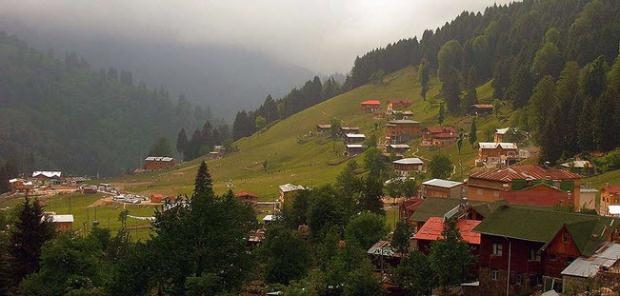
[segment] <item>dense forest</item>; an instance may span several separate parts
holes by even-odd
[[[165,89],[153,90],[134,80],[131,72],[114,69],[92,69],[84,59],[73,53],[67,53],[62,60],[49,53],[40,53],[15,36],[0,33],[0,164],[10,160],[19,172],[28,172],[35,169],[44,170],[61,170],[67,173],[109,176],[135,169],[156,140],[161,137],[173,139],[180,128],[193,129],[203,124],[210,117],[208,108],[193,105],[182,95],[175,103]]]
[[[549,0],[543,1],[527,0],[523,2],[487,8],[484,13],[464,12],[452,21],[437,29],[425,31],[421,39],[406,39],[372,51],[356,59],[354,66],[342,89],[360,86],[371,81],[376,73],[395,71],[410,65],[419,66],[423,86],[428,80],[429,73],[435,73],[442,84],[441,95],[446,103],[447,111],[454,115],[462,114],[471,103],[471,88],[492,79],[493,97],[518,109],[514,124],[533,133],[543,152],[541,160],[551,162],[586,151],[606,151],[620,145],[620,138],[615,131],[620,130],[620,61],[616,58],[620,47],[620,2],[611,0]]]

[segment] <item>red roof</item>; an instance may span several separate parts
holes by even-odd
[[[473,108],[484,109],[492,109],[495,107],[491,104],[475,104],[471,106],[475,107]]]
[[[235,196],[238,198],[257,198],[259,197],[255,194],[250,192],[243,191],[235,193]]]
[[[424,199],[420,198],[409,198],[411,199],[407,199],[401,203],[400,207],[409,213],[412,213],[423,203]]]
[[[505,200],[510,204],[522,205],[539,206],[552,207],[561,204],[565,206],[569,205],[569,194],[554,187],[549,186],[545,184],[540,184],[525,189],[513,191],[501,191],[499,198]]]
[[[603,187],[602,191],[605,191],[606,193],[615,194],[619,194],[620,192],[620,185],[605,185],[607,186]]]
[[[432,126],[434,127],[428,127],[424,130],[429,131],[427,132],[431,134],[450,133],[456,133],[456,130],[452,127],[436,126]]]
[[[414,239],[435,241],[438,240],[443,239],[444,223],[444,219],[441,217],[430,217],[418,231],[414,236]],[[460,219],[457,223],[457,227],[461,236],[462,240],[469,244],[476,245],[480,245],[480,233],[474,232],[473,229],[482,222],[477,220]]]
[[[381,105],[381,104],[379,100],[366,100],[361,103],[361,105]]]
[[[505,168],[486,171],[475,172],[470,175],[470,178],[483,179],[487,180],[509,182],[516,179],[535,180],[547,179],[556,180],[560,180],[581,179],[580,175],[568,171],[552,168],[546,168],[535,165],[520,165],[518,166],[513,166]]]

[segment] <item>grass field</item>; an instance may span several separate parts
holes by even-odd
[[[208,160],[209,169],[213,177],[215,192],[222,193],[231,188],[235,191],[251,191],[259,195],[262,200],[272,200],[278,195],[278,185],[292,183],[312,187],[332,183],[344,166],[341,156],[344,150],[344,146],[341,141],[318,135],[314,132],[316,124],[327,123],[333,118],[341,119],[344,125],[357,126],[368,136],[375,133],[378,139],[382,138],[385,119],[375,119],[373,115],[362,112],[358,103],[367,99],[379,99],[384,105],[390,99],[406,99],[414,101],[411,109],[414,114],[413,119],[422,122],[423,126],[436,125],[439,97],[439,86],[437,80],[432,79],[427,101],[420,96],[416,70],[410,67],[386,76],[382,84],[371,84],[360,87],[321,103],[274,124],[268,129],[236,142],[239,152],[232,153],[219,160]],[[193,177],[202,158],[182,165],[171,170],[117,178],[109,181],[126,190],[143,194],[158,193],[173,195],[181,193],[189,194],[192,189]],[[441,149],[417,148],[417,141],[413,141],[411,154],[427,159],[438,153],[448,155],[454,163],[458,163],[458,153],[455,145]],[[494,116],[478,119],[478,139],[483,141],[486,130],[508,125],[511,110],[501,109],[505,113],[503,122]],[[461,156],[463,161],[465,175],[472,169],[476,151],[468,144],[464,144]],[[444,124],[462,128],[468,133],[471,119],[448,117]],[[487,101],[491,99],[492,92],[491,83],[486,83],[478,88],[480,101]],[[455,170],[454,179],[461,179],[460,170]],[[364,160],[356,159],[360,164]],[[263,162],[268,165],[263,169]]]

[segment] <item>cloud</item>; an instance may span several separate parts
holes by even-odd
[[[495,3],[509,3],[507,0],[490,1],[486,0],[394,0],[390,1],[358,0],[331,1],[327,0],[306,1],[280,0],[231,0],[227,1],[199,0],[174,1],[170,0],[108,0],[92,1],[70,0],[0,0],[0,17],[7,16],[38,26],[41,30],[52,29],[64,30],[69,34],[81,34],[104,35],[108,37],[142,39],[158,42],[176,42],[188,44],[218,44],[239,46],[246,49],[260,51],[287,61],[324,73],[348,71],[356,55],[360,55],[372,49],[400,39],[421,35],[424,29],[437,27],[452,19],[464,10],[479,11]]]

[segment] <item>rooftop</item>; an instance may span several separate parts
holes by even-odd
[[[463,184],[462,182],[458,182],[454,181],[439,179],[432,179],[422,183],[424,185],[439,187],[446,188],[452,188],[459,185]]]
[[[382,103],[378,100],[368,100],[361,102],[361,105],[379,105]]]
[[[603,191],[607,193],[616,194],[620,193],[620,185],[610,185],[608,184],[602,188],[602,192]]]
[[[406,149],[410,148],[410,146],[406,144],[391,144],[388,146],[394,149]]]
[[[169,162],[174,160],[174,158],[168,157],[158,157],[150,156],[145,158],[145,161],[156,161]]]
[[[74,218],[72,214],[67,214],[59,215],[53,214],[55,215],[49,215],[50,219],[50,222],[55,223],[59,223],[74,222]]]
[[[365,134],[348,133],[344,135],[348,138],[365,138]]]
[[[516,206],[502,206],[492,213],[480,224],[474,230],[480,233],[548,244],[565,225],[572,237],[579,250],[582,254],[592,254],[598,247],[604,237],[604,233],[618,227],[620,222],[606,217],[564,212],[559,210]]]
[[[499,147],[501,147],[503,149],[518,149],[517,145],[514,143],[500,142],[502,143],[488,142],[479,142],[479,145],[480,149],[496,149]]]
[[[505,128],[496,129],[496,134],[498,134],[503,135],[507,133],[510,129],[509,127]]]
[[[397,120],[392,120],[388,122],[391,124],[417,124],[420,122],[416,121],[407,119],[401,119]]]
[[[460,199],[446,198],[434,198],[428,197],[423,200],[422,204],[418,206],[416,210],[409,219],[419,222],[426,221],[431,217],[435,217],[442,216],[460,204]]]
[[[299,185],[295,185],[288,183],[289,184],[280,185],[279,187],[281,192],[287,192],[299,190],[303,190],[305,189],[303,186]]]
[[[443,239],[443,232],[445,228],[444,223],[444,219],[441,217],[430,217],[414,236],[415,239],[424,240],[429,240],[433,241]],[[482,221],[461,219],[457,223],[457,227],[463,241],[473,245],[479,245],[481,235],[472,230]]]
[[[590,257],[580,257],[576,259],[560,273],[565,275],[588,278],[594,277],[600,270],[609,268],[615,264],[620,258],[620,244],[616,243],[609,243],[603,247]]]
[[[347,144],[346,147],[349,148],[363,148],[363,144]]]
[[[472,106],[472,107],[480,109],[492,109],[495,107],[491,104],[475,104],[473,105]]]
[[[61,171],[35,171],[32,173],[32,177],[43,176],[48,178],[52,178],[56,177],[60,178],[62,173]]]
[[[405,164],[422,165],[423,163],[423,161],[419,158],[405,158],[398,160],[392,162],[395,164]]]
[[[491,170],[475,172],[470,175],[470,178],[482,179],[487,180],[509,182],[516,179],[535,180],[549,179],[554,180],[564,180],[581,179],[580,175],[568,171],[551,168],[546,168],[535,165],[521,165],[498,169]]]

